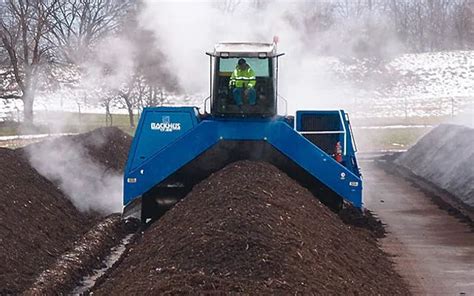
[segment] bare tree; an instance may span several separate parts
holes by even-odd
[[[464,0],[458,0],[454,5],[452,17],[453,24],[453,28],[455,33],[454,35],[460,48],[465,49],[474,46],[474,1]]]
[[[406,1],[391,0],[389,6],[389,15],[392,20],[394,24],[396,33],[397,33],[398,37],[402,43],[407,44],[410,38],[409,33],[410,25],[410,15],[411,7],[409,3]]]
[[[123,102],[127,110],[129,117],[129,124],[131,128],[135,128],[135,120],[134,111],[136,110],[140,111],[145,107],[151,107],[162,106],[166,100],[164,85],[160,85],[159,81],[148,80],[149,78],[145,77],[138,68],[137,73],[129,83],[117,92],[119,101]]]
[[[111,96],[105,96],[102,101],[102,105],[104,106],[105,110],[105,122],[106,126],[112,126],[113,124],[113,119],[112,114],[110,110],[111,104],[113,100],[113,97]]]
[[[120,25],[122,20],[133,6],[134,1],[126,0],[61,0],[61,6],[51,15],[54,21],[49,36],[53,44],[56,44],[59,48],[66,61],[78,63],[84,61],[88,56],[92,47],[106,36],[116,32]]]
[[[393,21],[400,40],[415,52],[442,50],[459,49],[466,48],[473,45],[468,41],[471,35],[473,18],[472,11],[469,7],[469,0],[391,0],[389,4],[390,9],[388,13]]]
[[[331,2],[313,1],[303,2],[301,9],[301,13],[302,15],[297,18],[301,19],[306,33],[317,33],[326,31],[334,25],[335,19],[334,20],[336,5]]]
[[[270,4],[271,0],[254,0],[251,2],[251,6],[257,10],[264,9]]]
[[[132,11],[127,17],[121,25],[119,33],[134,44],[140,44],[140,47],[135,48],[134,53],[134,68],[130,75],[130,79],[128,83],[118,90],[118,96],[121,102],[123,102],[129,114],[130,127],[135,128],[134,115],[134,110],[140,110],[144,107],[162,105],[164,99],[164,89],[171,91],[179,89],[176,77],[169,71],[165,63],[164,55],[155,45],[156,40],[154,34],[150,31],[145,30],[138,25],[138,16]]]
[[[240,4],[241,4],[241,0],[221,0],[223,1],[218,1],[214,3],[218,9],[225,13],[233,13]]]
[[[141,99],[141,94],[139,86],[140,86],[140,77],[136,76],[126,87],[118,91],[119,96],[124,102],[128,112],[129,118],[129,124],[131,128],[135,128],[134,113],[134,109],[138,104]]]
[[[341,0],[336,2],[335,6],[335,10],[339,17],[348,18],[358,18],[368,11],[371,11],[373,8],[373,0]]]
[[[24,109],[24,121],[27,126],[33,124],[33,105],[38,84],[38,80],[41,73],[42,67],[48,58],[50,47],[47,43],[44,38],[49,31],[50,26],[48,25],[49,19],[54,10],[58,8],[58,0],[8,0],[5,4],[2,17],[0,21],[0,32],[1,44],[7,53],[9,66],[15,83],[18,87],[18,93],[14,94],[2,92],[2,97],[18,98],[23,101]]]

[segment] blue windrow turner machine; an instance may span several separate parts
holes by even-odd
[[[277,115],[277,89],[278,57],[282,55],[277,53],[275,43],[218,43],[212,53],[207,53],[210,57],[211,75],[210,97],[205,101],[203,114],[199,113],[198,107],[167,107],[145,108],[141,116],[129,154],[124,177],[124,216],[139,216],[143,222],[160,216],[189,192],[195,184],[230,163],[243,159],[265,161],[276,166],[308,189],[324,203],[334,209],[339,209],[345,200],[359,209],[362,205],[362,182],[355,155],[355,149],[348,116],[343,110],[327,111],[297,111],[294,117]],[[229,82],[233,71],[241,57],[255,71],[256,104],[250,105],[244,94],[242,106],[236,105]]]

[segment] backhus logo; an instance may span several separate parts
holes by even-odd
[[[181,129],[180,123],[174,123],[170,122],[170,116],[162,116],[162,122],[160,123],[152,122],[151,125],[151,129],[153,130],[157,130],[161,132],[167,132],[180,131]]]

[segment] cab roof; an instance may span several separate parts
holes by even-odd
[[[207,53],[208,55],[220,57],[263,57],[272,57],[277,56],[277,51],[275,43],[269,43],[247,42],[224,42],[216,44],[212,53]]]

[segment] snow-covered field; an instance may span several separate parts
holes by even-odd
[[[355,117],[388,117],[457,115],[463,113],[473,113],[474,91],[474,51],[453,51],[451,52],[443,52],[416,54],[405,54],[383,63],[376,63],[370,59],[354,60],[347,63],[337,62],[334,67],[339,76],[351,82],[358,91],[353,97],[353,102],[346,106]]]
[[[76,96],[70,92],[56,92],[58,93],[37,96],[34,103],[34,108],[35,112],[53,112],[57,111],[70,112],[75,112],[101,114],[105,114],[105,106],[101,103],[99,98],[83,98]],[[0,100],[0,121],[9,120],[20,121],[22,118],[23,103],[19,100]],[[164,100],[164,105],[201,106],[204,96],[196,95],[185,95],[167,94]],[[112,114],[127,114],[127,110],[124,104],[115,102],[111,103],[110,110]]]
[[[463,113],[474,114],[474,51],[452,51],[444,52],[413,54],[405,54],[384,62],[367,59],[355,59],[342,61],[334,58],[328,58],[329,68],[341,81],[341,85],[350,85],[346,95],[349,99],[342,100],[341,108],[348,110],[352,117],[360,118],[373,117],[401,117],[458,115]],[[105,113],[105,108],[99,101],[100,91],[95,92],[95,97],[79,95],[68,91],[44,95],[38,95],[34,107],[36,111],[64,111],[90,113]],[[0,121],[7,119],[19,120],[21,116],[22,105],[21,101],[9,100],[1,100],[0,105]],[[166,104],[187,105],[201,106],[206,95],[174,95],[168,94],[165,99]],[[116,104],[111,107],[111,113],[126,113],[124,106],[120,104]]]

